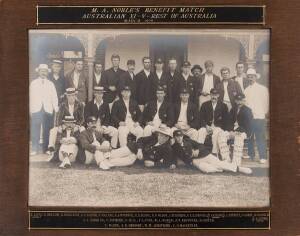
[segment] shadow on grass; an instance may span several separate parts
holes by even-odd
[[[205,174],[201,172],[194,167],[190,167],[182,165],[173,170],[161,168],[145,168],[142,164],[137,162],[133,165],[129,167],[116,167],[105,171],[114,172],[122,172],[128,175],[135,175],[149,173],[163,174],[166,173],[184,175],[191,175],[226,176],[239,176],[244,174],[238,173],[227,172],[217,173],[213,173]],[[59,168],[59,162],[54,162],[41,161],[39,162],[30,162],[30,168],[48,169],[51,168]],[[78,170],[82,170],[101,171],[105,172],[104,170],[100,170],[95,163],[90,165],[85,165],[81,163],[76,162],[72,164],[72,169]],[[269,169],[267,168],[256,167],[252,167],[253,174],[248,177],[265,177],[269,176]]]

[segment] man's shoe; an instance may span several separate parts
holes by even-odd
[[[66,168],[70,168],[71,166],[71,165],[70,161],[68,157],[65,158],[66,162],[65,160],[65,166]]]
[[[250,156],[248,155],[246,155],[241,158],[245,159],[250,159]]]
[[[252,170],[250,168],[246,167],[244,167],[238,166],[238,172],[249,175],[252,174]]]
[[[266,163],[266,159],[260,159],[259,162],[261,164],[265,164]]]
[[[105,160],[101,162],[100,161],[99,167],[100,169],[105,170],[109,170],[110,168],[106,161]]]
[[[35,151],[31,151],[30,153],[30,157],[31,156],[37,155],[37,152]]]

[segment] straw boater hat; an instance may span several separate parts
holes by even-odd
[[[105,92],[104,87],[99,86],[95,86],[93,89],[94,92],[103,92],[101,93]]]
[[[50,70],[47,64],[39,64],[39,65],[35,70],[36,72],[40,72],[38,71],[42,69],[48,70],[48,72],[51,72],[51,68]]]
[[[260,74],[256,72],[257,71],[253,68],[249,68],[246,73],[248,75],[256,75],[257,79],[261,78],[260,77]]]
[[[72,95],[77,93],[76,89],[74,88],[67,88],[65,94],[66,95]]]
[[[53,61],[52,59],[52,64],[60,64],[60,66],[63,62],[61,60],[55,59]]]
[[[156,129],[155,132],[164,134],[170,137],[172,137],[171,129],[165,125],[163,124],[159,126],[160,127]]]
[[[65,116],[63,120],[61,120],[65,123],[75,123],[75,120],[73,116]]]

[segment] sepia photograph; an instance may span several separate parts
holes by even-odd
[[[270,203],[269,136],[269,97],[270,31],[266,29],[129,29],[110,30],[106,29],[52,29],[28,30],[29,46],[29,111],[30,115],[29,170],[29,206],[56,207],[222,207],[256,208],[269,207]]]

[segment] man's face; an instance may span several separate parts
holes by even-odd
[[[211,73],[212,73],[213,69],[213,65],[209,64],[207,66],[206,64],[205,70],[206,68],[206,72]]]
[[[211,99],[213,102],[217,102],[219,95],[220,94],[210,94],[211,98]]]
[[[128,90],[123,90],[121,93],[124,100],[128,100],[130,98],[131,92]]]
[[[61,70],[62,66],[60,65],[62,64],[54,63],[52,65],[52,70],[54,74],[59,74]]]
[[[175,71],[177,67],[177,61],[175,60],[170,60],[169,63],[169,67],[170,71]]]
[[[244,105],[245,101],[244,99],[240,100],[236,100],[236,103],[239,107],[240,106]]]
[[[75,126],[75,123],[65,123],[65,128],[68,129],[73,130]]]
[[[193,72],[192,72],[195,77],[200,77],[200,76],[202,73],[200,69],[194,69]]]
[[[128,70],[131,74],[132,73],[133,73],[135,69],[135,65],[131,64],[126,66],[128,67]]]
[[[184,67],[183,66],[182,71],[184,74],[189,74],[190,72],[190,67]]]
[[[118,58],[114,58],[113,57],[112,62],[113,67],[118,68],[120,63],[120,59]]]
[[[48,76],[48,70],[46,69],[39,69],[38,73],[41,78],[46,79]]]
[[[96,129],[96,121],[92,121],[94,122],[90,122],[87,124],[89,129],[93,131],[97,130]]]
[[[187,93],[181,93],[180,96],[181,100],[183,103],[187,103],[189,99],[189,94]]]
[[[242,74],[244,73],[244,65],[242,64],[237,64],[236,69],[237,70],[237,74],[241,75]]]
[[[163,68],[163,63],[157,63],[156,62],[155,67],[157,71],[161,71]]]
[[[83,61],[77,61],[75,64],[75,69],[78,71],[82,71],[83,69]]]
[[[94,69],[96,74],[100,74],[102,71],[102,65],[100,64],[95,64]]]
[[[67,100],[69,105],[73,105],[74,104],[76,99],[76,95],[74,94],[69,94],[71,95],[67,95]]]
[[[223,80],[228,80],[230,77],[230,72],[227,70],[222,70],[221,75]]]
[[[183,140],[183,136],[181,135],[176,135],[178,136],[174,136],[175,142],[179,144],[182,144]]]
[[[255,83],[257,78],[257,76],[253,74],[249,74],[248,76],[247,74],[247,77],[251,84]]]
[[[163,91],[158,91],[156,92],[157,98],[157,99],[160,103],[161,102],[163,101],[165,96],[165,92]]]
[[[158,142],[159,144],[163,144],[169,140],[169,136],[158,132],[157,134],[158,136]]]
[[[94,92],[94,95],[97,102],[101,102],[103,98],[103,93],[101,92]]]
[[[149,59],[144,59],[143,63],[144,69],[149,70],[150,70],[151,66],[151,60]]]

